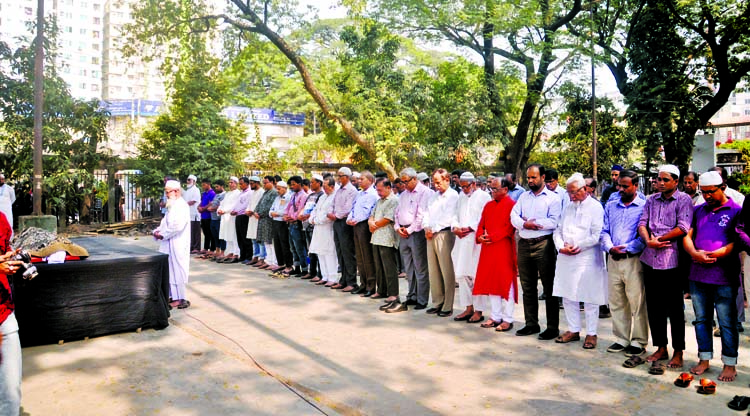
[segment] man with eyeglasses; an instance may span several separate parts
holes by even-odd
[[[400,177],[406,188],[400,197],[399,204],[396,210],[394,228],[400,237],[399,248],[409,286],[407,297],[404,306],[413,305],[416,310],[425,309],[429,300],[430,286],[428,274],[427,251],[426,239],[422,221],[427,208],[427,204],[432,192],[417,179],[417,172],[412,168],[406,168],[400,172]]]
[[[190,209],[187,203],[181,196],[181,187],[179,182],[175,180],[168,180],[165,185],[164,191],[167,197],[165,207],[167,211],[159,226],[153,232],[154,239],[161,241],[159,251],[169,255],[170,298],[171,298],[170,308],[175,307],[179,309],[184,309],[190,306],[190,302],[186,298],[186,285],[188,281],[190,261]]]
[[[736,296],[739,285],[740,265],[739,258],[735,250],[736,228],[741,209],[739,205],[725,195],[721,187],[723,178],[716,172],[710,171],[700,175],[699,182],[706,203],[695,208],[692,224],[684,240],[685,251],[692,257],[689,280],[692,303],[695,314],[695,329],[698,346],[699,363],[690,370],[693,374],[702,375],[709,369],[709,363],[713,356],[712,317],[715,306],[721,330],[722,360],[724,367],[717,380],[725,382],[735,381],[739,341],[737,326]]]
[[[331,286],[331,289],[339,290],[340,289],[345,292],[351,292],[358,289],[356,277],[356,265],[354,235],[354,228],[346,223],[347,218],[352,209],[358,191],[352,184],[350,180],[352,173],[351,169],[347,167],[342,167],[338,170],[337,174],[340,185],[333,195],[333,201],[327,217],[333,222],[334,235],[334,239],[338,260],[339,266],[341,270],[341,277],[338,284]]]
[[[685,326],[683,290],[685,276],[679,273],[679,245],[689,230],[693,215],[693,207],[691,197],[677,189],[680,174],[679,168],[673,165],[661,165],[657,179],[657,193],[649,195],[639,222],[639,234],[647,245],[640,258],[643,268],[648,316],[653,344],[658,350],[648,357],[647,361],[652,363],[651,374],[664,374],[664,366],[656,363],[661,360],[669,359],[667,331],[667,324],[669,320],[674,354],[668,364],[669,368],[681,368],[683,364],[683,353],[685,346]]]
[[[526,336],[539,333],[539,340],[553,340],[559,335],[559,300],[552,295],[557,253],[552,240],[552,233],[557,228],[562,208],[561,198],[554,192],[545,187],[546,170],[541,164],[530,164],[526,172],[529,191],[523,193],[513,208],[511,215],[512,224],[519,231],[518,254],[518,266],[523,295],[525,326],[516,332],[517,336]],[[541,333],[538,315],[538,291],[537,287],[539,278],[541,279],[545,296],[545,307],[547,322],[547,329]]]
[[[635,171],[627,169],[619,172],[618,185],[620,198],[607,203],[604,209],[604,223],[601,235],[601,249],[609,254],[607,262],[609,299],[612,318],[612,330],[616,341],[608,347],[607,351],[612,353],[623,352],[627,357],[637,356],[643,353],[648,342],[648,322],[642,266],[640,262],[640,255],[646,245],[638,234],[638,226],[645,204],[645,198],[639,197],[637,192],[638,176]]]

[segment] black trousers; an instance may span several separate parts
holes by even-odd
[[[347,224],[345,219],[338,219],[333,223],[334,235],[334,241],[339,264],[341,271],[341,278],[339,283],[345,286],[357,286],[356,275],[356,269],[355,248],[353,227]]]
[[[653,269],[642,262],[648,318],[653,346],[664,347],[668,346],[667,329],[667,321],[669,321],[672,340],[672,347],[679,352],[685,349],[685,322],[683,288],[687,276],[679,273],[679,268],[662,270]]]
[[[309,252],[309,249],[312,237],[313,231],[313,226],[309,226],[305,233],[307,252],[308,256],[310,260],[309,267],[309,272],[311,276],[316,277],[322,277],[320,266],[318,260],[317,255]]]
[[[393,247],[376,245],[372,245],[373,257],[376,274],[376,279],[377,293],[381,296],[385,296],[390,297],[399,295],[398,269],[397,267],[399,254],[398,250]]]
[[[547,329],[555,330],[559,329],[559,298],[552,296],[555,273],[557,254],[551,234],[549,237],[537,242],[530,242],[524,239],[519,239],[517,251],[518,266],[521,286],[523,291],[523,302],[526,326],[539,326],[539,319],[538,280],[541,280],[545,297],[545,309],[547,321]]]
[[[240,254],[239,261],[243,261],[245,260],[252,259],[253,249],[251,240],[246,239],[249,217],[246,215],[236,215],[235,225],[237,240],[238,245],[240,249]]]
[[[284,266],[287,268],[293,268],[293,258],[290,245],[288,224],[284,221],[274,221],[272,223],[272,229],[274,249],[277,260],[278,266]]]
[[[360,286],[364,286],[367,291],[374,291],[376,286],[376,276],[372,245],[370,243],[372,235],[367,221],[363,221],[358,223],[353,227],[354,231],[355,255],[356,263],[360,278]]]
[[[201,221],[190,221],[191,232],[191,236],[190,251],[199,251],[201,246]]]
[[[213,237],[211,230],[211,219],[209,218],[207,219],[201,219],[200,224],[201,229],[203,234],[203,249],[205,250],[214,251],[216,247],[216,242]]]

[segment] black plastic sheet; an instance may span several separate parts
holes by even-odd
[[[162,329],[168,326],[169,311],[168,306],[169,285],[168,256],[159,252],[130,244],[113,237],[86,237],[71,240],[89,250],[90,257],[84,260],[56,264],[36,263],[40,275],[32,280],[24,280],[18,272],[13,278],[14,294],[21,343],[23,347],[69,341],[144,328]]]

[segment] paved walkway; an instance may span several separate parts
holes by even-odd
[[[526,415],[530,414],[595,415],[733,414],[725,405],[735,395],[749,395],[750,372],[747,366],[748,336],[741,335],[739,377],[734,383],[720,383],[715,396],[701,396],[694,391],[698,380],[685,390],[671,384],[680,372],[668,371],[664,376],[648,376],[646,365],[630,370],[620,366],[626,357],[604,351],[612,341],[610,320],[601,320],[599,346],[595,351],[582,350],[580,342],[563,345],[493,331],[412,310],[397,314],[384,314],[377,309],[381,302],[334,291],[298,279],[276,280],[250,267],[193,260],[188,292],[192,308],[173,311],[168,329],[146,331],[24,349],[23,410],[30,415],[131,415],[173,414],[192,415],[318,415],[322,414],[377,415]],[[686,369],[694,362],[697,348],[692,327],[692,307],[688,301]],[[304,399],[256,367],[253,360],[295,389]],[[707,376],[715,380],[722,364],[716,358]],[[156,248],[150,238],[126,239],[132,243]],[[516,310],[516,329],[522,326],[523,311],[520,305]],[[716,337],[715,348],[719,356],[720,342]]]

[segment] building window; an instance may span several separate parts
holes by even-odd
[[[94,70],[94,71],[91,72],[92,79],[93,78],[99,78],[100,74],[99,71]]]
[[[87,83],[79,83],[79,87],[80,89],[84,89],[85,90],[87,85],[85,84]]]
[[[79,31],[79,34],[84,35],[88,32],[87,31],[85,28],[81,28]]]
[[[101,5],[97,3],[94,3],[93,6],[93,10],[95,11],[99,11],[101,9]]]
[[[99,85],[97,84],[91,84],[91,91],[96,92],[100,91],[99,90]]]
[[[31,16],[33,13],[33,9],[30,7],[26,7],[25,6],[24,11],[27,16]]]
[[[99,57],[92,57],[91,62],[93,64],[99,64],[100,62],[100,61]]]
[[[97,43],[93,43],[92,45],[92,49],[96,51],[99,51],[100,49],[100,45]]]
[[[101,24],[101,18],[97,17],[94,17],[93,19],[93,23],[97,25]]]
[[[99,39],[100,37],[100,32],[98,31],[92,31],[92,37],[95,39]]]

